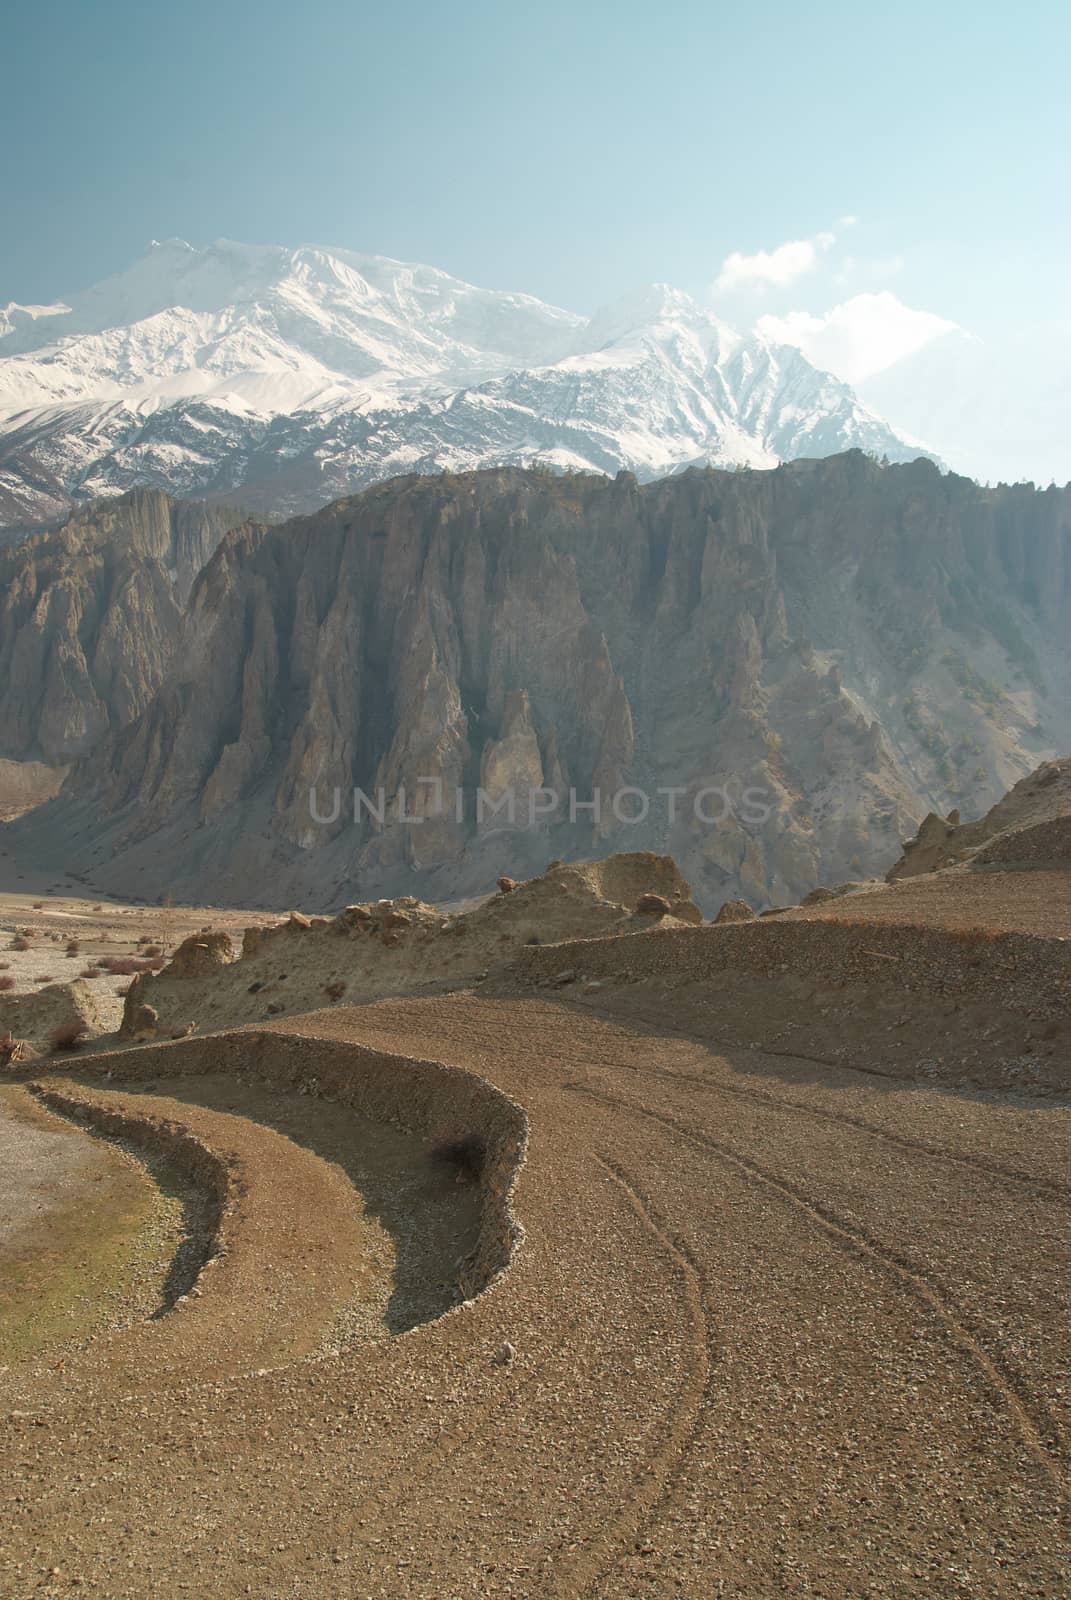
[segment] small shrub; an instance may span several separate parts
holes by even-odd
[[[137,943],[138,947],[149,944],[151,940],[151,936],[144,934],[137,939]]]
[[[12,939],[9,949],[16,951],[27,951],[30,947],[30,941],[23,935],[18,935]]]
[[[4,976],[0,978],[0,991],[4,992],[8,992],[15,989],[16,985],[16,980],[12,977]]]
[[[101,912],[103,909],[102,903],[95,903],[92,907],[93,912]]]
[[[139,959],[132,957],[109,957],[104,963],[108,972],[115,976],[127,976],[136,974],[143,970],[143,964]]]
[[[4,961],[0,961],[0,971],[6,971],[10,969],[10,962]]]
[[[477,1181],[482,1174],[487,1154],[486,1143],[482,1135],[474,1131],[442,1138],[432,1146],[431,1157],[434,1162],[452,1169],[459,1180]]]
[[[49,984],[55,981],[54,975],[39,975],[34,978],[33,981],[38,984]]]
[[[90,965],[80,970],[79,977],[83,979],[98,979],[103,975],[100,969],[94,965]]]
[[[43,902],[39,901],[33,903],[33,910],[39,910],[43,909]]]
[[[50,1032],[49,1041],[53,1053],[76,1050],[80,1048],[88,1031],[88,1024],[80,1019],[59,1024]]]
[[[65,953],[67,957],[72,959],[78,956],[81,952],[80,943],[76,940],[72,940],[67,944]]]
[[[148,959],[156,960],[163,955],[163,951],[160,945],[156,944],[147,944],[143,952],[143,956]]]
[[[333,1001],[340,1000],[344,995],[346,988],[346,982],[343,980],[336,980],[328,983],[324,987],[324,993]]]

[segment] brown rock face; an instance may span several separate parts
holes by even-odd
[[[135,491],[77,514],[60,530],[40,534],[0,553],[0,756],[58,764],[87,753],[109,732],[123,727],[145,707],[160,684],[182,629],[183,613],[195,579],[227,530],[242,518],[238,512],[177,501],[158,491]]]
[[[15,825],[27,850],[55,848],[95,881],[121,892],[148,886],[242,903],[345,902],[413,891],[442,902],[486,892],[501,875],[527,880],[553,858],[643,850],[673,853],[709,914],[727,900],[794,906],[815,886],[884,873],[925,812],[996,797],[1048,749],[1071,745],[1071,492],[981,488],[922,462],[883,468],[857,452],[762,472],[691,471],[660,483],[514,470],[396,480],[275,529],[245,527],[228,537],[193,587],[181,639],[158,691],[124,729],[70,775],[60,801]]]

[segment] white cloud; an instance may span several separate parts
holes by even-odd
[[[821,253],[836,243],[834,233],[826,231],[818,234],[812,239],[788,241],[769,251],[761,250],[751,255],[735,251],[726,257],[714,285],[715,292],[725,292],[756,285],[786,286],[816,267]]]
[[[939,337],[956,330],[958,325],[935,314],[910,308],[889,291],[859,294],[819,316],[802,311],[760,317],[756,330],[770,341],[798,346],[813,364],[853,385],[882,371],[906,356],[915,353]]]

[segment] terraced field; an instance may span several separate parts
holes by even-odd
[[[1068,1321],[1071,1114],[1062,1097],[1017,1102],[876,1073],[860,1035],[857,1064],[833,1065],[716,1041],[717,1032],[650,991],[642,1008],[634,994],[447,995],[320,1012],[267,1029],[95,1058],[77,1085],[51,1084],[51,1101],[156,1130],[155,1143],[197,1139],[218,1204],[215,1258],[174,1312],[94,1340],[55,1371],[48,1361],[11,1366],[3,1427],[3,1595],[298,1597],[770,1597],[1065,1596],[1071,1587],[1067,1515],[1071,1473],[1071,1338]],[[487,1148],[479,1185],[430,1155],[437,1138],[478,1128]]]

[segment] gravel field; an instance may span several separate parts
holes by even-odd
[[[1,1593],[55,1595],[78,1591],[131,1600],[149,1594],[282,1597],[605,1596],[774,1597],[1067,1596],[1071,1574],[1066,1517],[1071,1440],[1068,1309],[1071,1112],[875,1079],[869,1073],[735,1051],[556,1000],[455,996],[332,1010],[276,1026],[291,1036],[347,1040],[474,1069],[526,1106],[532,1137],[514,1201],[527,1235],[512,1269],[472,1304],[406,1335],[276,1370],[250,1371],[259,1357],[242,1347],[251,1284],[269,1284],[274,1307],[290,1271],[278,1223],[253,1228],[237,1298],[217,1278],[195,1304],[204,1320],[186,1384],[177,1379],[185,1338],[174,1333],[160,1368],[168,1319],[126,1339],[120,1399],[106,1361],[57,1382],[44,1372],[3,1422],[6,1551]],[[296,1148],[292,1179],[277,1159],[263,1203],[305,1224],[309,1152]],[[336,1296],[344,1283],[310,1233],[304,1305],[318,1280]],[[189,1085],[163,1109],[219,1140]],[[269,1136],[233,1116],[226,1136],[238,1161],[245,1141]],[[131,1110],[162,1114],[157,1095],[122,1090]],[[278,1334],[300,1321],[271,1313]]]

